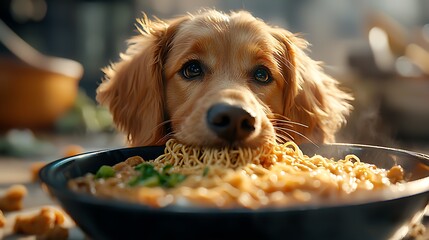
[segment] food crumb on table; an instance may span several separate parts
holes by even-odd
[[[7,211],[12,211],[21,210],[23,207],[23,200],[25,196],[26,196],[28,192],[26,187],[20,184],[16,184],[11,186],[1,195],[0,196],[0,210]]]
[[[65,220],[65,216],[63,212],[55,208],[50,207],[46,206],[41,208],[39,212],[35,214],[29,214],[25,215],[21,214],[16,217],[13,229],[14,233],[21,233],[31,235],[36,235],[42,239],[68,239],[68,232],[67,228],[62,227]]]

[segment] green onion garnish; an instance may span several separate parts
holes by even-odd
[[[155,169],[153,165],[147,163],[143,163],[136,166],[135,170],[139,172],[139,175],[130,180],[128,183],[129,186],[144,186],[149,187],[160,186],[169,188],[174,187],[185,179],[186,177],[185,175],[177,173],[169,173],[173,166],[169,165],[164,166],[159,172]]]
[[[115,170],[110,166],[104,165],[99,168],[99,169],[96,173],[95,177],[96,179],[103,178],[103,179],[113,177],[115,176]]]

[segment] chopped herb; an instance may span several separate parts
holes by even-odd
[[[206,166],[203,171],[203,175],[204,177],[207,176],[207,175],[209,171],[209,167]]]
[[[115,175],[115,170],[110,166],[104,165],[99,168],[99,169],[96,173],[95,177],[96,179],[103,178],[107,178],[114,177]]]
[[[162,168],[160,172],[155,169],[153,165],[147,163],[143,163],[136,166],[135,170],[139,172],[139,175],[135,177],[128,182],[129,186],[144,186],[148,187],[161,186],[169,188],[173,187],[183,181],[186,177],[185,175],[177,173],[170,173],[170,169],[172,169],[173,165],[167,165]]]
[[[138,181],[138,185],[141,186],[152,187],[159,186],[160,184],[159,177],[155,175],[153,176],[152,176],[143,180]]]
[[[163,179],[165,180],[163,185],[166,187],[173,187],[175,186],[184,180],[185,180],[186,176],[182,174],[174,173],[172,174],[170,174],[167,178]]]
[[[162,173],[167,173],[167,171],[169,171],[173,166],[170,164],[168,164],[164,166],[162,170]]]

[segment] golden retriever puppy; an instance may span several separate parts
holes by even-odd
[[[297,144],[304,141],[321,142],[331,142],[335,140],[334,134],[344,122],[351,109],[350,102],[353,98],[338,87],[338,82],[323,72],[318,62],[311,59],[306,55],[307,42],[289,31],[271,26],[243,11],[227,14],[213,10],[203,10],[195,14],[190,14],[167,21],[159,20],[151,21],[146,18],[139,20],[139,35],[130,39],[128,48],[119,61],[104,69],[105,78],[97,90],[97,99],[100,103],[109,107],[118,128],[127,134],[130,146],[153,145],[162,145],[170,138],[175,138],[186,144],[201,146],[227,146],[256,147],[267,142],[294,140]]]

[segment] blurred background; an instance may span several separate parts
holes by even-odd
[[[122,140],[112,136],[111,118],[105,109],[98,107],[94,100],[95,90],[102,78],[101,68],[118,59],[119,53],[126,49],[125,40],[136,34],[134,25],[135,19],[141,17],[143,12],[151,17],[170,18],[206,7],[224,11],[244,9],[272,24],[287,28],[293,32],[299,32],[312,44],[310,57],[324,62],[326,71],[336,78],[355,95],[355,110],[349,120],[349,124],[338,134],[338,141],[343,142],[371,144],[429,152],[429,11],[429,1],[417,0],[344,1],[340,0],[312,1],[273,0],[267,1],[251,0],[231,1],[209,0],[149,0],[107,1],[85,0],[1,0],[0,5],[0,18],[13,32],[3,26],[0,35],[9,41],[0,44],[0,125],[1,131],[0,154],[20,154],[24,142],[37,153],[45,146],[46,151],[58,151],[57,144],[74,143],[90,148],[105,148],[122,145]],[[14,31],[24,42],[12,36]]]

